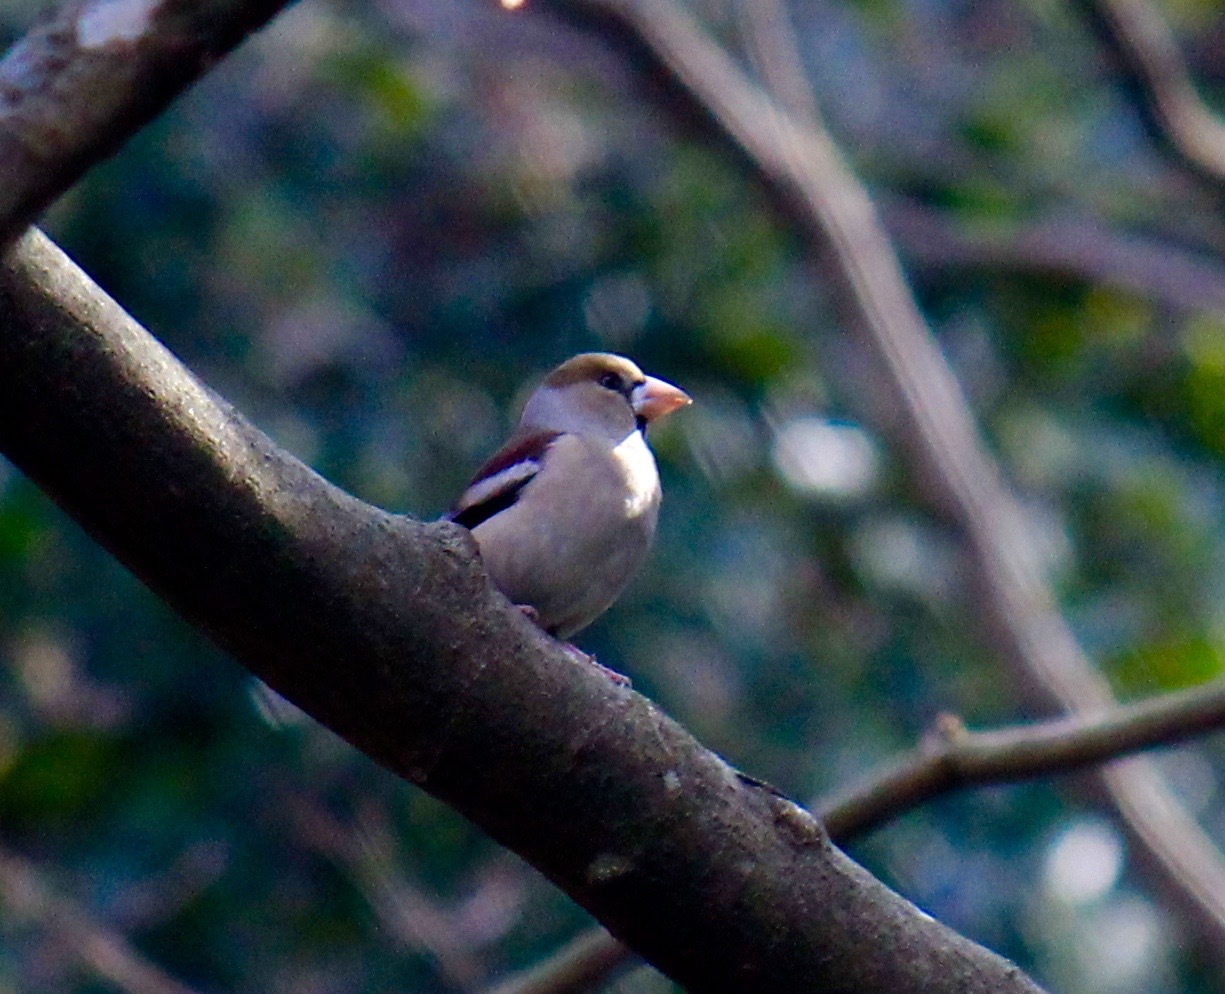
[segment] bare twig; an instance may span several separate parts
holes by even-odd
[[[22,858],[10,853],[0,852],[0,901],[11,917],[32,919],[63,940],[65,946],[99,979],[128,994],[195,994],[192,990],[146,959],[132,947],[125,937],[101,925],[75,903],[53,893],[34,866]]]
[[[633,959],[633,953],[605,931],[597,928],[586,931],[535,967],[508,978],[487,991],[487,994],[574,994],[591,989],[610,978],[616,972],[627,967]]]
[[[933,266],[993,268],[1053,275],[1090,281],[1125,290],[1181,310],[1225,310],[1225,269],[1213,257],[1194,255],[1181,248],[1116,231],[1091,218],[1057,218],[994,231],[980,226],[971,232],[935,210],[895,199],[882,206],[883,222],[911,260]],[[823,126],[813,91],[806,74],[784,0],[741,0],[736,5],[753,65],[775,100],[804,124]]]
[[[459,934],[448,913],[401,874],[395,864],[393,837],[384,811],[368,804],[358,824],[342,824],[318,804],[297,796],[287,806],[299,839],[346,874],[361,892],[387,932],[399,945],[428,954],[450,986],[460,990],[476,989],[485,972]]]
[[[944,715],[915,751],[868,778],[863,784],[818,805],[818,812],[835,841],[844,841],[871,830],[902,813],[943,794],[968,786],[1010,782],[1077,770],[1144,749],[1184,740],[1225,726],[1225,680],[1115,708],[1098,715],[1080,715],[1034,725],[972,733],[956,718]]]
[[[1034,273],[1091,282],[1113,287],[1182,311],[1209,310],[1225,313],[1225,267],[1211,257],[1192,254],[1180,248],[1113,230],[1091,219],[1056,219],[1023,225],[1010,230],[967,230],[953,219],[918,205],[894,201],[882,206],[883,221],[907,258],[922,266],[988,269]]]
[[[1168,26],[1153,5],[1142,0],[1084,0],[1105,30],[1107,39],[1121,61],[1125,70],[1139,87],[1157,131],[1190,168],[1217,182],[1225,181],[1225,124],[1204,105],[1191,80],[1186,63]]]
[[[820,118],[817,102],[803,65],[796,35],[784,0],[737,0],[736,6],[749,55],[759,76],[776,101],[800,120],[815,122]]]

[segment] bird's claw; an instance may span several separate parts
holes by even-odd
[[[594,656],[587,653],[567,641],[561,641],[561,645],[566,652],[577,661],[594,666],[603,673],[617,686],[628,688],[632,687],[631,680],[626,676],[598,662]],[[530,604],[516,604],[515,607],[530,621],[534,624],[539,624],[539,611]]]

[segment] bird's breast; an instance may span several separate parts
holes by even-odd
[[[613,449],[613,458],[623,478],[623,498],[626,515],[632,518],[639,517],[658,505],[660,489],[657,467],[653,456],[641,432],[635,430]]]
[[[638,570],[653,540],[659,508],[660,486],[654,459],[639,431],[613,446],[599,440],[564,436],[554,443],[538,475],[527,484],[516,504],[479,525],[474,532],[490,575],[502,591],[515,602],[536,607],[542,626],[566,638],[605,610]]]

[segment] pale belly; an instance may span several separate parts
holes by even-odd
[[[640,468],[576,458],[560,460],[546,469],[559,476],[571,465],[577,468],[567,473],[567,492],[576,495],[572,501],[543,501],[533,480],[517,504],[478,526],[473,532],[492,580],[512,602],[535,608],[540,626],[564,639],[587,625],[611,605],[640,568],[653,541],[659,510],[658,480],[651,460],[649,478],[630,478]]]

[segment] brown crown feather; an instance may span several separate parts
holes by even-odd
[[[562,387],[583,382],[597,382],[602,375],[610,372],[618,374],[629,384],[635,384],[643,381],[645,376],[640,368],[630,360],[624,357],[609,353],[584,353],[571,358],[559,366],[546,376],[543,383],[551,387]]]

